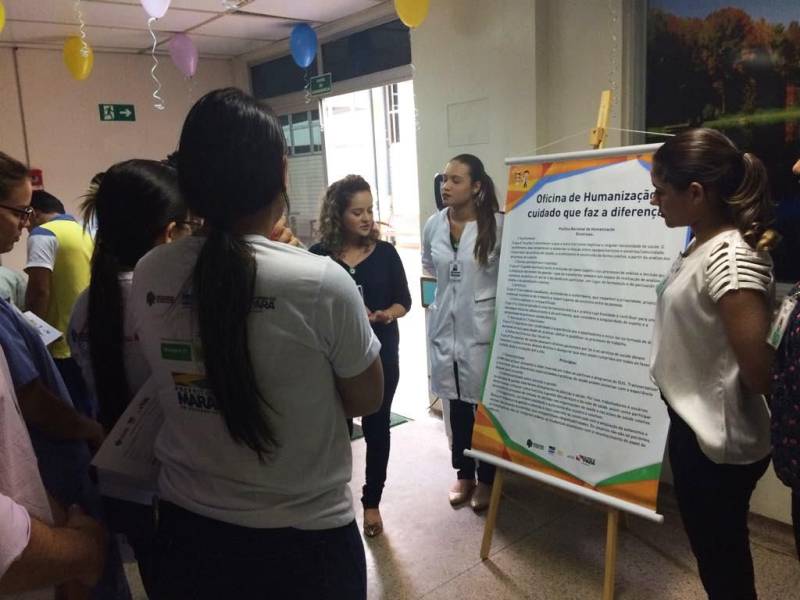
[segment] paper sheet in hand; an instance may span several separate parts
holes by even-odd
[[[62,337],[62,332],[54,328],[31,311],[27,311],[22,314],[26,320],[37,332],[46,346],[52,343]]]
[[[163,421],[163,414],[152,380],[148,380],[130,403],[93,459],[92,464],[97,467],[100,479],[99,483],[100,491],[105,495],[142,503],[149,503],[155,493],[159,466],[154,455],[154,443]]]

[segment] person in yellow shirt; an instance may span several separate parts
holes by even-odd
[[[94,246],[92,238],[72,216],[65,213],[63,204],[53,195],[43,190],[34,190],[31,202],[34,211],[28,225],[29,234],[27,247],[28,255],[25,271],[29,278],[26,296],[26,307],[59,331],[66,332],[73,306],[79,294],[89,286],[91,268],[90,264]],[[92,418],[96,417],[96,409],[86,391],[79,367],[71,357],[69,347],[64,336],[51,344],[49,349],[66,384],[76,408],[83,414]]]

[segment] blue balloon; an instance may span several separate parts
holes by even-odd
[[[306,24],[298,24],[292,30],[290,40],[291,53],[294,60],[301,68],[306,68],[311,65],[316,55],[318,42],[316,33],[313,28]]]

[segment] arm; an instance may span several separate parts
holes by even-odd
[[[31,517],[30,539],[24,551],[0,579],[0,594],[16,593],[29,590],[39,589],[77,580],[88,586],[94,585],[100,579],[105,559],[106,534],[101,525],[74,506],[70,511],[66,526],[53,528]]]
[[[423,274],[432,277],[436,277],[435,267],[432,256],[432,239],[435,215],[429,219],[424,228],[422,239],[422,254],[421,258]]]
[[[348,418],[372,414],[380,408],[383,400],[383,373],[381,360],[378,356],[367,369],[355,377],[345,378],[335,377],[336,385],[344,407],[345,413]]]
[[[45,319],[49,305],[51,272],[49,269],[42,267],[29,267],[26,271],[29,277],[25,300],[25,306],[41,318]]]
[[[403,305],[395,303],[386,309],[376,311],[370,314],[369,317],[370,322],[386,323],[387,324],[406,315],[408,311],[406,309]]]
[[[380,345],[365,316],[363,300],[350,276],[337,264],[327,260],[322,280],[320,295],[316,304],[316,327],[322,347],[333,369],[334,383],[345,412],[348,417],[370,414],[378,410],[383,402],[383,372],[380,357]]]
[[[382,310],[376,311],[370,315],[370,322],[389,323],[406,315],[410,309],[412,302],[402,261],[395,248],[391,246],[386,246],[389,250],[389,266],[391,281],[391,298],[392,304],[387,308]]]
[[[774,352],[766,342],[770,324],[770,316],[765,295],[760,291],[748,289],[741,289],[725,293],[719,300],[718,304],[726,333],[740,368],[742,383],[752,392],[763,394],[769,393],[770,383],[770,375]]]
[[[74,408],[63,402],[45,387],[38,377],[17,390],[17,394],[21,410],[26,423],[36,426],[45,434],[55,439],[70,440],[87,440],[93,448],[98,448],[105,437],[105,433],[101,425],[95,421],[81,415]]]

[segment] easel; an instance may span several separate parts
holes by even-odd
[[[607,524],[603,600],[613,600],[615,589],[616,561],[618,545],[618,538],[620,515],[620,510],[609,506],[605,508],[607,512]],[[489,557],[504,481],[505,469],[498,467],[495,476],[484,531],[480,554],[481,559],[485,560]],[[612,97],[610,90],[603,90],[601,97],[596,127],[591,130],[590,142],[591,148],[598,149],[604,147],[610,114]]]

